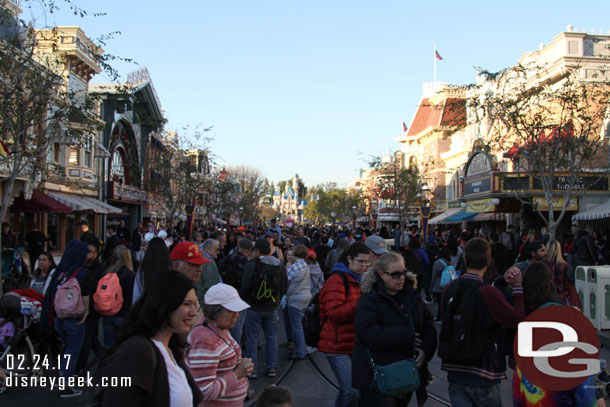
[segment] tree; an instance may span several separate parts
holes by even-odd
[[[581,177],[584,171],[595,171],[605,175],[608,167],[607,151],[600,136],[603,122],[608,119],[609,110],[610,82],[607,75],[602,71],[595,77],[583,81],[579,67],[567,67],[556,75],[551,75],[552,67],[533,64],[520,65],[495,73],[481,72],[482,81],[473,88],[467,104],[471,123],[477,126],[477,132],[482,144],[487,144],[491,150],[512,161],[513,171],[529,175],[534,188],[542,190],[548,209],[544,214],[538,207],[534,207],[548,227],[550,238],[555,237],[557,227],[564,217],[569,203],[575,192],[583,188]]]
[[[239,166],[234,166],[226,168],[227,176],[234,182],[240,185],[239,202],[239,207],[243,207],[242,218],[247,221],[255,221],[260,217],[261,207],[265,193],[265,184],[267,181],[258,169],[249,166],[241,165]]]
[[[418,168],[415,165],[405,168],[402,159],[386,161],[379,157],[372,157],[370,164],[371,168],[375,168],[376,173],[374,189],[375,198],[387,200],[393,202],[394,206],[399,218],[400,230],[403,230],[407,217],[411,211],[411,207],[415,205],[422,191],[422,178]],[[396,155],[400,158],[400,153]]]
[[[53,145],[67,145],[79,147],[89,142],[101,128],[97,110],[97,99],[87,93],[87,84],[92,75],[102,72],[112,81],[117,81],[118,75],[109,63],[117,57],[104,53],[101,47],[109,36],[93,41],[80,34],[68,37],[78,39],[73,42],[61,42],[69,36],[56,27],[36,27],[37,21],[25,21],[19,17],[20,10],[16,2],[3,0],[0,4],[0,131],[2,143],[0,150],[0,174],[2,178],[2,189],[0,219],[4,219],[15,195],[20,191],[16,186],[23,187],[24,196],[28,198],[39,182],[47,178],[66,184],[70,182],[63,167],[55,167],[47,161]],[[58,9],[58,2],[25,0],[20,3],[30,9],[32,15],[40,15],[44,18]],[[88,13],[66,0],[65,4],[77,15],[83,16]],[[75,55],[77,51],[90,63],[80,64]],[[79,78],[72,82],[71,77]]]
[[[150,184],[147,189],[157,192],[151,197],[161,208],[168,223],[175,225],[188,205],[194,205],[208,186],[210,182],[207,163],[199,163],[208,159],[209,152],[207,146],[210,140],[207,134],[211,129],[197,125],[192,130],[187,126],[179,133],[169,131],[164,134],[164,141],[165,149],[161,152],[159,162],[164,164],[159,168],[153,169],[155,176],[150,178]]]

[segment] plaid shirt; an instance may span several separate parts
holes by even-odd
[[[287,267],[287,277],[288,281],[292,281],[294,277],[295,277],[301,274],[309,271],[309,268],[306,262],[302,259],[297,259],[295,263]]]
[[[552,271],[554,284],[556,288],[557,296],[560,301],[566,304],[570,303],[569,302],[568,295],[568,278],[567,263],[549,262],[546,264],[548,264]]]

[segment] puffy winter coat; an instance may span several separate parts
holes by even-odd
[[[331,275],[325,283],[321,291],[319,296],[321,329],[320,338],[318,344],[318,350],[321,352],[341,354],[351,354],[353,349],[355,336],[354,329],[354,317],[357,304],[361,294],[359,283],[349,274],[347,266],[341,262],[337,262],[332,272],[338,271],[345,272],[349,286],[347,297],[344,282],[340,275],[335,274]]]
[[[426,388],[428,375],[427,364],[433,357],[437,346],[437,333],[432,319],[432,315],[422,300],[419,292],[415,290],[415,275],[410,272],[401,291],[392,296],[388,293],[382,280],[371,269],[363,277],[361,281],[362,295],[358,303],[355,318],[355,343],[352,356],[352,387],[362,390],[370,390],[373,376],[366,349],[369,349],[376,364],[381,365],[386,365],[415,356],[414,349],[415,332],[419,332],[422,342],[421,347],[425,354],[425,364],[419,369],[421,388]],[[410,325],[408,316],[412,317],[414,329]]]

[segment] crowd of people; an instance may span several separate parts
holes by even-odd
[[[39,253],[29,287],[44,296],[40,325],[43,334],[40,350],[70,354],[69,363],[58,368],[67,378],[88,369],[93,352],[106,352],[98,374],[132,377],[132,387],[107,389],[98,395],[101,406],[240,406],[249,394],[249,383],[260,375],[275,377],[278,373],[278,320],[283,317],[290,360],[303,360],[310,351],[323,353],[340,387],[335,406],[406,406],[414,396],[420,406],[427,401],[426,387],[434,380],[427,366],[438,350],[449,384],[449,395],[453,406],[500,406],[500,381],[506,378],[506,361],[514,367],[511,348],[506,345],[525,316],[548,303],[581,308],[574,286],[574,267],[610,261],[606,241],[582,227],[560,240],[550,239],[545,230],[518,234],[512,224],[502,233],[435,231],[426,236],[415,230],[370,230],[363,228],[305,227],[283,228],[273,219],[269,225],[228,230],[213,226],[195,229],[191,239],[170,227],[139,226],[132,234],[122,224],[108,227],[105,243],[99,240],[83,221],[80,240],[70,240],[57,266],[48,251]],[[604,402],[592,385],[557,393],[536,387],[517,369],[513,378],[515,406],[533,406],[531,392],[538,392],[538,400],[550,400],[548,405],[585,406]],[[416,373],[397,391],[378,381],[377,369],[396,364],[408,365]],[[319,339],[308,345],[302,318],[312,308],[319,309]],[[66,398],[80,395],[82,390],[68,387],[59,395]],[[263,332],[264,361],[258,358],[261,327]],[[271,389],[272,393],[292,403],[289,393]],[[610,383],[607,373],[603,370],[597,379]],[[459,340],[455,335],[466,335],[467,341]],[[68,304],[68,295],[77,300]]]

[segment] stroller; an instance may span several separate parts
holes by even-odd
[[[23,289],[28,288],[29,284],[30,278],[27,268],[22,259],[21,254],[18,250],[10,248],[8,249],[3,249],[1,258],[2,264],[2,269],[3,291],[8,292],[15,289]]]
[[[34,343],[38,342],[39,335],[38,321],[41,312],[43,296],[31,290],[19,290],[15,292],[10,292],[0,297],[0,317],[7,321],[15,326],[15,334],[8,339],[8,346],[0,351],[0,367],[5,373],[20,376],[41,375],[42,371],[38,368],[34,368],[37,362]],[[6,390],[5,385],[0,385],[0,394]],[[9,361],[18,361],[21,363],[9,363]]]

